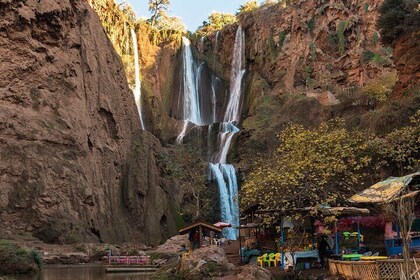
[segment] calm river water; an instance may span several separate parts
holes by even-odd
[[[104,279],[105,280],[109,279],[116,280],[147,280],[151,279],[149,275],[138,273],[105,273],[105,266],[95,265],[81,265],[77,266],[56,266],[44,268],[44,269],[41,273],[34,275],[25,275],[13,276],[12,279],[21,280],[100,280]]]

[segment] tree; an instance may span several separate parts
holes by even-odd
[[[370,148],[366,141],[370,138],[360,132],[347,130],[344,126],[344,120],[335,120],[322,124],[316,129],[305,129],[302,125],[292,124],[285,128],[278,136],[280,144],[276,152],[271,158],[261,161],[258,167],[248,176],[242,188],[241,197],[243,206],[258,203],[262,204],[264,209],[285,209],[315,206],[322,204],[339,205],[343,203],[351,192],[357,191],[363,188],[364,170],[371,163]]]
[[[130,29],[134,27],[136,19],[136,15],[134,11],[131,6],[125,3],[119,4],[119,5],[114,2],[114,0],[96,0],[92,2],[93,8],[97,13],[106,32],[109,38],[112,42],[118,54],[122,56],[130,53],[130,44],[129,44],[131,36],[130,33]]]
[[[152,26],[155,26],[157,20],[162,16],[163,12],[168,10],[170,4],[170,0],[149,0],[149,10],[152,14],[150,21]]]
[[[177,146],[175,148],[163,153],[157,155],[157,163],[161,170],[161,174],[168,180],[176,182],[179,187],[181,198],[181,215],[183,216],[184,222],[189,223],[202,219],[207,220],[209,215],[212,213],[211,206],[209,200],[210,195],[209,190],[206,186],[207,178],[207,163],[201,159],[199,151],[187,146]]]
[[[236,16],[232,14],[226,13],[213,12],[208,18],[208,20],[203,22],[203,25],[199,27],[196,33],[199,36],[206,36],[222,29],[224,26],[235,23],[237,21]]]
[[[246,13],[251,12],[259,8],[259,5],[257,1],[253,0],[251,0],[240,6],[240,7],[237,14],[242,14]]]
[[[398,174],[401,176],[409,172],[417,171],[420,166],[420,111],[419,109],[410,121],[410,125],[393,130],[392,132],[388,134],[382,139],[376,139],[380,143],[378,149],[379,153],[382,158],[381,166],[389,166],[393,169],[390,173],[394,174]]]
[[[365,93],[374,103],[387,101],[398,79],[396,72],[383,72],[378,78],[368,81],[363,89],[363,93]]]
[[[417,0],[385,0],[379,9],[380,15],[377,22],[378,29],[380,30],[381,36],[381,40],[386,44],[391,44],[397,38],[407,32],[417,30],[420,26],[420,12],[418,6]]]
[[[184,23],[180,17],[174,16],[170,16],[164,11],[162,11],[161,16],[156,23],[156,28],[160,30],[167,30],[174,31],[182,33],[186,33],[186,27]]]

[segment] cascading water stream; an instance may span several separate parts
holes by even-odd
[[[177,143],[182,143],[184,137],[185,137],[189,122],[198,125],[203,125],[199,101],[199,95],[198,91],[197,82],[198,76],[195,62],[193,57],[192,52],[191,42],[186,37],[182,37],[182,53],[183,75],[183,114],[184,124],[183,129],[176,139]]]
[[[218,148],[210,158],[212,162],[209,163],[209,179],[215,181],[219,189],[220,198],[221,220],[231,224],[233,228],[225,228],[223,231],[224,236],[229,239],[235,240],[238,235],[238,230],[233,227],[239,226],[239,209],[237,201],[238,189],[238,183],[235,169],[233,165],[227,163],[227,157],[231,143],[235,134],[240,130],[235,126],[240,120],[240,109],[242,89],[242,80],[245,73],[245,41],[244,32],[239,25],[236,34],[230,82],[230,92],[229,99],[226,111],[223,117],[223,122],[219,124],[218,141]],[[187,38],[183,38],[182,60],[183,62],[183,77],[182,98],[184,126],[182,131],[177,138],[177,143],[182,143],[183,139],[187,132],[188,124],[202,125],[206,125],[201,108],[200,103],[205,101],[200,100],[201,82],[201,74],[204,64],[200,63],[198,67],[193,58],[191,46],[190,42]],[[207,146],[212,149],[212,131],[218,121],[216,109],[217,98],[216,94],[217,88],[217,83],[221,81],[217,77],[213,76],[211,82],[212,123],[208,128],[208,141]],[[218,39],[218,33],[215,38]]]
[[[135,102],[137,107],[141,125],[142,130],[145,130],[145,128],[142,115],[141,96],[141,87],[140,72],[139,61],[138,48],[136,32],[132,29],[131,28],[131,33],[133,45],[134,55],[135,75],[135,87],[133,91],[135,99]]]
[[[220,143],[219,150],[213,157],[217,164],[210,163],[210,173],[213,180],[215,180],[219,188],[222,221],[232,224],[233,228],[226,228],[223,230],[226,238],[236,240],[239,232],[234,227],[239,226],[239,209],[237,201],[238,187],[236,171],[233,165],[227,163],[227,156],[233,137],[240,130],[234,125],[240,121],[240,109],[242,89],[242,80],[245,73],[245,36],[241,26],[239,26],[236,33],[230,81],[230,95],[229,100],[223,121],[220,125],[218,138]]]
[[[242,86],[242,79],[246,71],[244,66],[245,62],[245,38],[244,33],[240,25],[237,30],[235,40],[235,44],[233,56],[232,67],[230,81],[230,97],[225,114],[224,118],[224,122],[238,122],[240,118],[240,106]]]

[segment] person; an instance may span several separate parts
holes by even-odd
[[[359,242],[359,250],[356,252],[359,254],[364,254],[370,251],[368,246],[366,246],[363,242]]]
[[[200,246],[200,237],[199,232],[197,229],[194,234],[194,242],[195,248],[199,248]]]
[[[195,250],[195,239],[194,241],[195,234],[195,230],[191,230],[189,233],[189,235],[190,247],[192,251]]]
[[[320,264],[322,268],[325,268],[325,261],[327,257],[327,250],[331,250],[331,248],[327,241],[326,242],[326,237],[324,233],[322,236],[321,234],[320,240],[318,244],[318,252],[320,260]]]

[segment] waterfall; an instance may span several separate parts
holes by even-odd
[[[242,89],[242,80],[245,73],[245,36],[241,26],[239,26],[236,33],[230,81],[230,91],[229,100],[223,120],[224,122],[220,124],[219,133],[219,152],[215,154],[214,158],[218,164],[211,164],[212,174],[219,188],[222,220],[226,222],[231,223],[233,227],[239,226],[239,208],[237,200],[238,188],[236,171],[233,165],[227,163],[227,156],[233,137],[239,130],[234,123],[238,123],[240,119],[240,108]],[[231,228],[224,229],[225,238],[236,240],[238,234],[238,230]],[[225,206],[228,210],[222,211]],[[220,172],[216,172],[217,168]]]
[[[227,228],[223,229],[223,234],[227,239],[236,240],[238,235],[238,230],[233,227],[239,226],[239,208],[237,200],[238,190],[238,183],[236,171],[233,165],[227,163],[227,157],[231,143],[235,134],[240,131],[237,125],[240,120],[241,101],[242,89],[242,82],[245,72],[245,36],[241,26],[239,26],[236,33],[230,81],[230,89],[229,99],[225,114],[223,116],[223,121],[219,126],[217,141],[218,145],[211,157],[209,154],[209,179],[215,181],[219,189],[221,217],[221,221],[232,224],[233,228]],[[200,100],[201,71],[204,64],[202,63],[197,66],[193,59],[190,42],[187,38],[183,38],[183,112],[184,126],[182,131],[177,138],[177,142],[181,143],[187,132],[189,122],[198,125],[206,125],[201,110],[204,100]],[[208,128],[208,140],[207,147],[213,150],[212,139],[214,124],[218,122],[216,108],[217,98],[216,94],[217,90],[217,85],[220,80],[213,74],[211,82],[212,123]],[[216,44],[217,46],[218,35],[216,33]]]
[[[138,50],[137,37],[135,32],[134,29],[131,29],[131,33],[133,45],[134,55],[135,75],[135,86],[133,91],[135,99],[135,102],[137,107],[141,125],[142,130],[145,130],[145,128],[142,115],[141,96],[141,87],[140,74],[139,59]]]
[[[177,143],[182,143],[187,131],[188,123],[192,123],[198,125],[203,125],[199,101],[199,95],[197,83],[200,75],[197,71],[194,59],[193,59],[191,43],[186,37],[182,37],[182,50],[183,80],[183,115],[184,123],[182,132],[178,135],[177,139]]]
[[[235,200],[237,197],[238,192],[238,188],[236,176],[236,172],[233,166],[228,164],[224,164],[216,163],[217,164],[209,163],[210,174],[210,178],[216,181],[217,186],[218,185],[220,196],[220,205],[221,215],[222,221],[232,224],[234,226],[239,226],[239,210],[237,202]],[[237,229],[231,228],[223,228],[223,234],[226,239],[236,240],[238,233]]]
[[[217,99],[216,95],[217,85],[220,80],[219,78],[213,75],[212,77],[211,90],[212,94],[211,98],[212,112],[212,123],[217,123]]]
[[[235,44],[233,55],[232,67],[230,81],[230,97],[228,105],[225,113],[224,120],[226,122],[238,122],[240,118],[240,108],[242,81],[243,77],[245,73],[245,36],[241,26],[239,26],[236,33]]]

